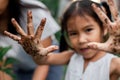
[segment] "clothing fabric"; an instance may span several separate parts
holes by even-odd
[[[47,78],[46,80],[62,80],[62,79],[64,75],[64,67],[59,65],[58,66],[54,65],[50,65],[50,66]]]
[[[21,14],[20,21],[20,25],[26,32],[27,27],[26,29],[27,17],[27,11],[30,10],[32,11],[33,19],[33,23],[35,31],[36,30],[38,26],[39,25],[42,18],[46,18],[47,21],[46,22],[44,30],[42,34],[42,36],[41,40],[42,40],[48,37],[48,36],[52,36],[52,41],[57,45],[58,45],[57,41],[54,35],[56,32],[60,30],[60,26],[57,23],[52,17],[50,13],[44,4],[39,1],[35,0],[21,0],[20,5],[21,3]],[[35,63],[30,55],[26,54],[26,53],[23,49],[17,42],[13,40],[8,37],[1,35],[0,36],[0,46],[4,47],[11,46],[12,46],[12,49],[9,50],[5,56],[6,57],[11,57],[16,59],[20,62],[16,62],[18,63],[14,64],[14,68],[16,73],[19,77],[19,80],[31,80],[31,77],[35,68],[36,68],[37,64],[35,64]],[[28,76],[28,78],[27,76],[28,72],[30,72]],[[56,72],[57,73],[58,73],[57,69]],[[22,69],[22,73],[21,71]],[[27,75],[26,73],[27,71]],[[59,74],[61,74],[60,72]],[[26,76],[27,78],[25,78]]]
[[[106,53],[106,55],[100,59],[94,62],[90,62],[85,70],[86,71],[83,71],[84,67],[84,60],[82,56],[78,54],[74,54],[71,59],[67,69],[65,80],[110,80],[110,74],[109,76],[110,70],[110,64],[112,59],[116,57],[116,56],[112,54]]]

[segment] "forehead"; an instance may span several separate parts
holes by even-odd
[[[86,16],[81,16],[77,15],[77,16],[70,17],[68,21],[67,22],[67,27],[73,27],[77,26],[82,27],[89,25],[94,25],[98,24],[92,17],[85,15]]]

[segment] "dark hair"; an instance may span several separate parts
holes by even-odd
[[[67,48],[71,48],[70,47],[67,42],[64,35],[64,32],[67,32],[67,22],[69,19],[69,18],[77,15],[82,16],[88,15],[92,17],[93,17],[93,18],[101,27],[102,30],[103,28],[103,24],[97,15],[94,11],[91,5],[93,4],[91,3],[94,3],[99,7],[102,9],[101,6],[101,4],[96,3],[89,0],[82,0],[80,1],[76,1],[72,2],[70,6],[68,7],[63,16],[61,22],[62,30],[61,28],[61,32],[60,47],[60,52],[69,49]]]
[[[110,9],[106,1],[102,1],[104,2],[101,2],[101,4],[104,8],[106,12],[106,14],[111,21],[112,21],[112,19]]]
[[[9,0],[8,9],[9,17],[9,21],[7,27],[8,25],[8,31],[14,34],[17,34],[17,32],[15,28],[14,27],[11,22],[11,18],[15,18],[18,23],[19,23],[19,19],[21,14],[20,7],[20,0]]]

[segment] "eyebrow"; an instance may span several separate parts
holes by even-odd
[[[92,27],[93,25],[91,23],[90,25],[84,26],[84,28],[88,27]]]
[[[84,29],[88,27],[92,27],[94,25],[91,24],[89,25],[87,25],[82,28]],[[70,28],[66,31],[71,32],[72,29],[73,31],[73,28],[70,29]]]

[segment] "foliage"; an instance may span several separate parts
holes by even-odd
[[[38,0],[44,3],[48,8],[51,12],[51,13],[54,18],[58,23],[59,24],[57,17],[58,16],[58,12],[59,8],[58,10],[59,6],[59,0]],[[60,41],[60,37],[61,33],[58,31],[55,35],[58,41]]]
[[[42,2],[46,5],[51,12],[52,16],[56,19],[57,18],[57,14],[58,10],[59,0],[39,0]]]
[[[11,49],[11,46],[8,47],[0,47],[0,64],[1,62],[0,67],[0,71],[7,73],[9,75],[10,75],[14,80],[16,76],[15,75],[13,72],[13,71],[12,67],[8,67],[15,62],[17,61],[13,58],[5,58],[4,55],[9,51],[7,50]]]

